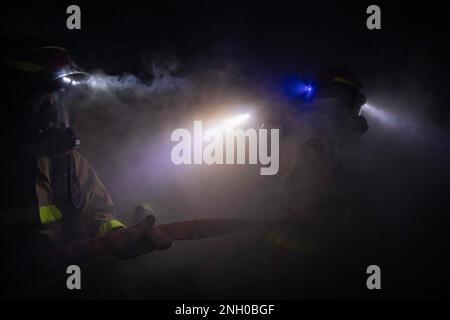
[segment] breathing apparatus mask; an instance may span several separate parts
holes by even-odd
[[[45,89],[31,96],[26,102],[24,111],[28,134],[28,138],[26,143],[30,152],[39,155],[43,155],[52,158],[56,158],[69,152],[75,148],[80,144],[80,140],[76,137],[70,125],[69,116],[66,104],[68,91],[74,90],[74,86],[75,81],[66,76],[58,79]]]

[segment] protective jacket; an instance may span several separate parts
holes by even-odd
[[[41,250],[65,244],[74,240],[85,239],[104,235],[114,229],[125,226],[114,218],[114,205],[110,195],[103,184],[86,159],[75,149],[60,157],[51,159],[45,156],[29,155],[22,154],[17,150],[11,152],[3,161],[8,160],[2,164],[4,193],[7,197],[2,203],[0,219],[0,227],[4,235],[13,230],[21,229],[33,230],[33,239],[23,239],[10,238],[8,242],[18,241],[22,250],[31,251]]]

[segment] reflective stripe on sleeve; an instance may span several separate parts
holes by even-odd
[[[126,226],[118,220],[117,219],[113,219],[106,222],[101,225],[100,226],[97,231],[97,236],[99,237],[107,235],[110,232],[114,229],[117,228],[123,228]]]
[[[43,206],[39,207],[39,214],[41,223],[44,224],[59,220],[62,218],[62,214],[60,210],[54,205],[46,205],[48,206]]]

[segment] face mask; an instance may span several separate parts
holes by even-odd
[[[79,144],[79,140],[74,135],[69,125],[69,121],[64,102],[65,89],[63,88],[57,90],[38,94],[32,97],[28,102],[26,112],[28,122],[32,133],[26,143],[28,150],[32,153],[40,155],[44,155],[53,158],[63,155],[73,149]]]
[[[52,127],[69,127],[69,123],[67,113],[64,104],[64,99],[65,89],[61,89],[59,90],[37,94],[28,100],[26,112],[28,122],[31,128],[40,132],[44,132]]]

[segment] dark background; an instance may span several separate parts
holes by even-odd
[[[264,2],[217,2],[213,4],[201,1],[183,4],[175,2],[161,3],[151,1],[147,2],[82,2],[82,31],[70,31],[65,28],[67,3],[8,2],[2,5],[2,33],[20,33],[40,35],[65,45],[87,70],[100,69],[113,74],[128,72],[139,75],[141,66],[139,54],[147,50],[158,52],[175,52],[188,69],[206,57],[210,60],[225,58],[236,61],[248,67],[248,73],[264,72],[266,76],[298,72],[310,77],[321,67],[340,65],[353,69],[363,80],[369,77],[366,87],[370,90],[381,87],[395,90],[404,81],[414,82],[424,94],[429,94],[434,100],[428,114],[436,122],[448,124],[449,110],[441,105],[448,97],[446,86],[448,78],[447,65],[445,10],[441,4],[415,4],[411,2],[382,3],[382,30],[370,31],[365,26],[367,16],[364,11],[371,2],[348,2],[344,4],[333,1],[310,2],[306,1],[282,2],[276,5]],[[388,71],[389,79],[381,78]]]
[[[203,1],[188,3],[125,2],[79,3],[82,10],[82,31],[68,31],[65,26],[67,3],[58,1],[53,3],[25,2],[2,3],[1,14],[2,33],[25,33],[45,36],[61,43],[72,52],[77,62],[88,70],[100,69],[109,74],[133,73],[145,79],[152,75],[142,73],[140,55],[144,52],[172,52],[180,58],[183,67],[179,74],[187,74],[203,65],[209,68],[224,61],[233,61],[240,65],[248,79],[267,78],[274,82],[288,74],[297,73],[310,77],[325,67],[336,65],[346,66],[360,76],[370,103],[385,105],[386,110],[408,115],[415,125],[386,132],[384,127],[373,123],[373,131],[367,138],[362,168],[364,181],[359,200],[366,206],[368,223],[363,238],[366,242],[363,250],[363,265],[377,264],[383,267],[382,293],[369,293],[363,288],[350,286],[339,291],[314,292],[313,297],[447,297],[448,276],[449,212],[448,200],[449,154],[448,61],[446,15],[444,4],[409,2],[376,2],[382,10],[382,30],[369,31],[366,27],[366,9],[372,2],[353,3],[340,1],[300,1],[272,4],[261,2],[221,2]],[[114,288],[117,292],[98,292],[93,295],[120,297],[120,289]],[[165,297],[186,297],[189,291],[183,291],[178,295],[165,293]],[[130,296],[147,297],[150,290],[143,290]],[[235,287],[226,294],[213,297],[233,297]],[[286,295],[274,293],[274,297],[290,298]],[[192,297],[204,297],[200,291]]]

